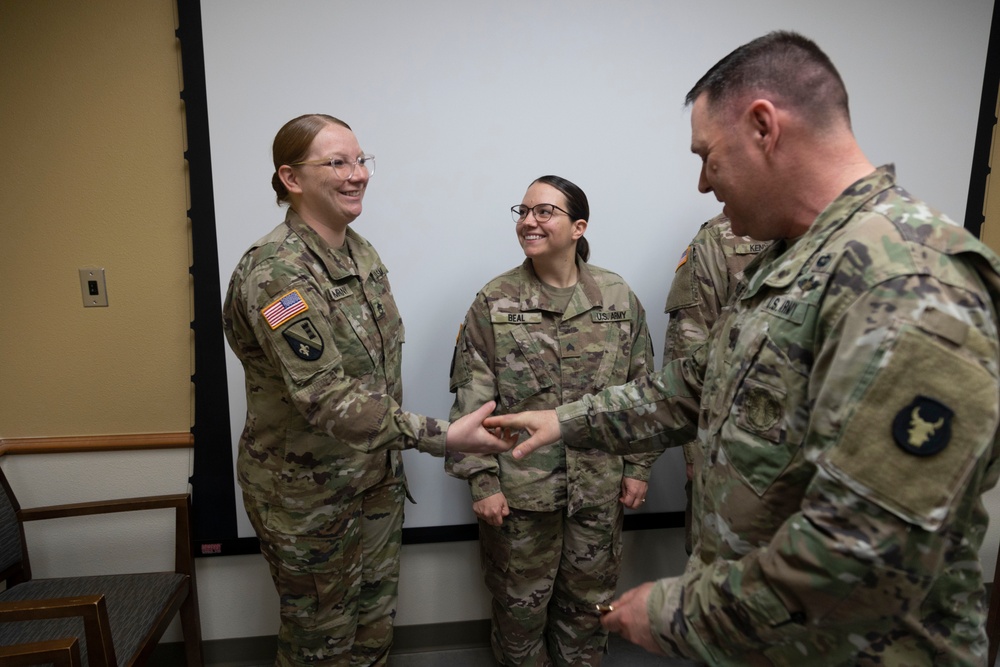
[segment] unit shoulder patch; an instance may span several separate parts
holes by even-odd
[[[283,337],[297,356],[306,361],[316,361],[321,357],[324,349],[324,343],[322,338],[308,318],[293,323],[281,332]]]
[[[939,453],[947,446],[951,436],[951,423],[954,412],[941,402],[924,396],[917,396],[913,401],[898,412],[893,420],[892,431],[894,440],[899,447],[910,454],[925,457]]]

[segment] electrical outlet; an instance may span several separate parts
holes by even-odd
[[[103,268],[79,268],[79,275],[84,307],[108,307],[108,300],[106,290],[105,273]]]

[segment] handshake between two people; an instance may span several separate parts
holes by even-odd
[[[554,410],[532,411],[501,415],[491,415],[495,407],[495,401],[489,401],[476,410],[454,421],[448,429],[446,446],[449,451],[473,454],[498,454],[509,450],[514,446],[513,457],[520,459],[541,447],[553,444],[560,439],[560,429],[557,415]],[[530,437],[515,447],[520,431],[526,431]]]

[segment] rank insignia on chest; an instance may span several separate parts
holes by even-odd
[[[893,439],[901,449],[917,456],[929,456],[939,453],[948,445],[951,435],[951,425],[954,412],[945,405],[933,399],[918,395],[912,402],[897,413],[892,424]]]
[[[323,339],[316,330],[309,319],[303,319],[289,326],[282,331],[282,335],[294,353],[303,360],[314,361],[321,357],[324,347]]]
[[[293,317],[308,310],[308,306],[302,297],[298,290],[291,290],[283,295],[273,302],[261,309],[261,314],[272,330],[276,328]]]

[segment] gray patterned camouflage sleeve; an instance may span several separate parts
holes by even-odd
[[[480,292],[468,312],[457,336],[449,389],[456,394],[449,418],[453,420],[476,409],[486,401],[498,399],[496,378],[492,369],[493,348],[492,327],[484,296]],[[469,481],[473,500],[477,501],[500,492],[499,469],[496,456],[476,455],[448,452],[445,456],[445,469],[450,475]]]
[[[634,294],[630,294],[631,307],[638,313],[637,324],[633,331],[633,336],[630,359],[628,379],[632,380],[652,372],[655,367],[654,362],[653,345],[649,332],[646,320],[645,311]],[[632,453],[624,455],[624,476],[645,482],[649,481],[652,466],[662,452],[661,448],[650,452],[640,453]]]
[[[666,363],[661,370],[616,387],[611,387],[595,394],[587,395],[576,402],[556,407],[563,441],[572,442],[574,447],[591,447],[621,455],[662,451],[664,447],[679,446],[691,441],[696,434],[705,355],[703,346],[694,356]]]

